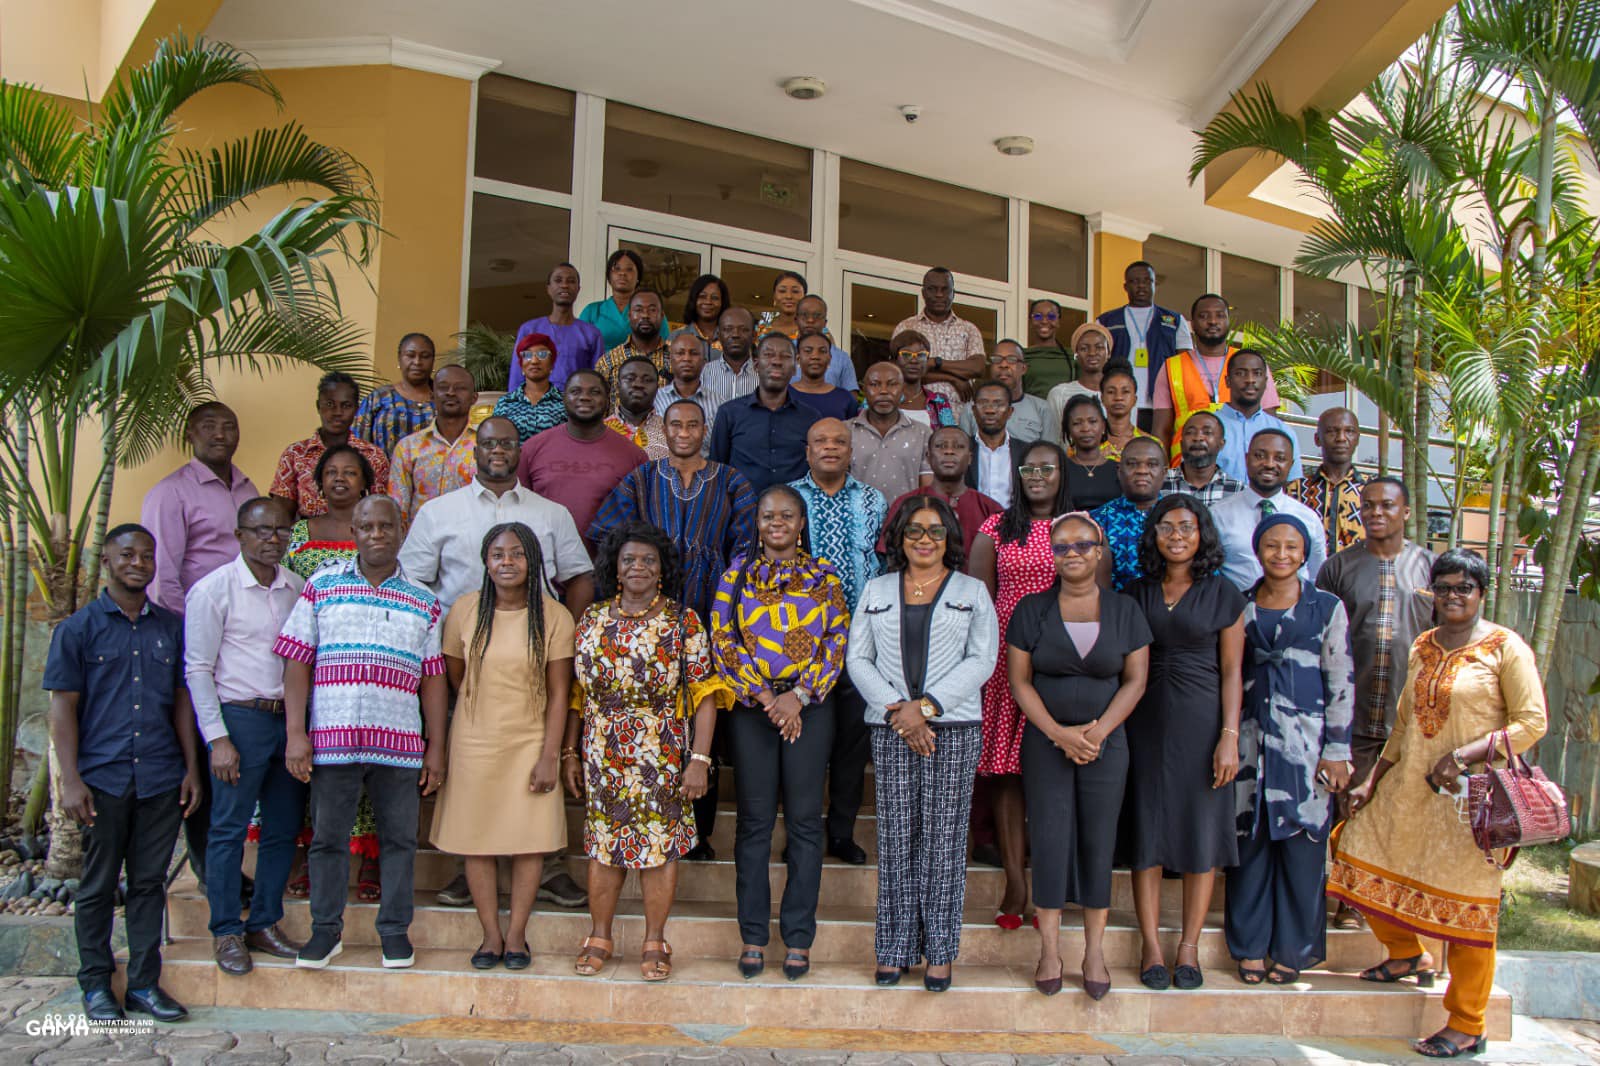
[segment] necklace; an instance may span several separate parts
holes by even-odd
[[[662,598],[659,591],[644,609],[635,613],[625,610],[622,605],[622,599],[620,593],[613,602],[613,609],[618,616],[624,619],[635,620],[643,618],[650,614],[659,604]]]
[[[913,597],[921,598],[927,588],[944,578],[946,572],[942,570],[925,581],[919,582],[907,571],[907,579],[913,587]]]
[[[1162,590],[1164,605],[1169,612],[1173,611],[1177,605],[1181,602],[1188,589],[1188,587],[1179,592],[1175,598],[1168,600],[1165,585],[1163,585]]]

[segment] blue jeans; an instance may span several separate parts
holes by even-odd
[[[278,922],[283,916],[283,897],[294,855],[296,838],[304,823],[308,788],[287,772],[285,716],[235,704],[223,703],[222,718],[239,756],[238,781],[231,785],[211,776],[212,802],[210,831],[205,860],[207,897],[210,909],[210,932],[214,937],[260,931]],[[248,924],[241,920],[241,863],[249,824],[258,802],[261,813],[254,886]]]

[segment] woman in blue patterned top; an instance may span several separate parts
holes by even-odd
[[[551,373],[555,363],[556,345],[550,337],[543,333],[533,332],[526,335],[517,343],[516,354],[523,372],[521,387],[497,400],[492,416],[508,419],[516,428],[523,443],[538,433],[568,421],[562,393],[551,383]]]
[[[1237,961],[1240,981],[1248,985],[1293,983],[1302,970],[1324,959],[1326,951],[1324,858],[1334,813],[1334,795],[1347,787],[1352,772],[1350,742],[1353,707],[1353,671],[1346,612],[1339,598],[1300,579],[1299,571],[1309,550],[1308,530],[1294,517],[1280,512],[1260,522],[1252,541],[1265,576],[1250,592],[1244,612],[1245,638],[1243,710],[1239,733],[1239,772],[1234,785],[1237,808],[1238,864],[1227,871],[1225,931],[1230,954]]]
[[[380,387],[368,394],[359,407],[350,431],[352,436],[368,441],[390,456],[403,438],[427,426],[435,417],[432,384],[436,356],[434,343],[426,334],[412,332],[405,335],[399,343],[398,360],[401,376],[398,382]]]

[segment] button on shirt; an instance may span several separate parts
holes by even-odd
[[[793,391],[786,388],[785,399],[778,409],[772,410],[763,405],[758,395],[742,396],[721,405],[712,434],[711,460],[732,466],[747,479],[758,495],[772,484],[797,480],[808,473],[806,458],[806,436],[811,426],[821,419],[812,407],[797,401]]]
[[[733,369],[723,357],[707,362],[701,372],[701,387],[721,405],[755,392],[759,384],[754,358],[747,359],[738,370]]]
[[[1287,432],[1293,444],[1291,461],[1286,476],[1286,481],[1294,481],[1302,477],[1301,455],[1298,439],[1293,431],[1280,419],[1261,407],[1254,414],[1246,416],[1231,404],[1224,404],[1214,412],[1223,423],[1225,439],[1217,458],[1217,466],[1227,475],[1241,481],[1248,481],[1245,459],[1251,439],[1260,431],[1270,428]],[[1317,525],[1320,529],[1320,518]]]
[[[1010,436],[1008,432],[997,448],[990,448],[981,437],[975,437],[978,490],[1005,508],[1010,504],[1012,481]]]
[[[498,495],[475,479],[469,485],[427,502],[418,512],[398,556],[408,577],[434,593],[447,611],[463,593],[481,588],[484,570],[481,558],[481,542],[491,527],[504,522],[522,522],[533,531],[541,545],[546,583],[565,582],[594,569],[568,509],[519,484]]]
[[[420,770],[425,750],[418,692],[423,677],[443,674],[440,601],[429,591],[407,579],[402,566],[375,588],[361,572],[357,558],[323,567],[306,583],[273,649],[278,656],[314,667],[307,720],[314,765],[368,764]]]
[[[1288,513],[1301,522],[1310,542],[1307,560],[1301,571],[1302,578],[1314,581],[1327,557],[1324,539],[1318,535],[1320,520],[1316,514],[1281,490],[1270,497],[1261,497],[1253,488],[1226,498],[1210,509],[1225,553],[1222,574],[1241,590],[1248,591],[1264,575],[1251,542],[1256,527],[1262,519],[1273,513]]]
[[[932,432],[927,425],[914,422],[902,411],[886,433],[881,434],[869,421],[869,412],[863,411],[850,421],[852,440],[851,474],[881,492],[888,501],[918,486],[920,477],[932,473],[927,460],[927,445]]]
[[[205,464],[193,459],[159,481],[146,495],[141,511],[141,523],[150,531],[156,542],[156,577],[147,590],[148,599],[181,615],[187,594],[197,581],[238,555],[238,542],[234,535],[239,506],[261,495],[255,484],[236,467],[231,468],[230,483],[226,484]]]
[[[46,691],[78,693],[78,773],[89,788],[120,797],[150,798],[179,788],[187,771],[173,719],[175,701],[183,680],[182,617],[147,601],[136,619],[130,619],[105,591],[93,600],[60,624],[53,635],[41,685]]]
[[[808,472],[804,478],[790,483],[805,501],[811,554],[832,565],[844,588],[846,602],[853,612],[866,584],[882,570],[875,547],[886,517],[886,502],[881,493],[853,477],[847,476],[844,485],[832,496],[821,489]]]
[[[220,710],[223,703],[283,698],[283,660],[272,651],[276,640],[303,588],[304,580],[280,565],[269,585],[262,585],[240,555],[235,560],[204,578],[190,591],[185,618],[185,673],[200,731],[206,743],[229,735]]]

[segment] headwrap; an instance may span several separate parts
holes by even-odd
[[[1092,319],[1080,325],[1073,331],[1069,345],[1069,350],[1075,352],[1077,344],[1083,335],[1092,332],[1100,334],[1105,341],[1107,348],[1108,357],[1115,346],[1108,328]]]
[[[1279,511],[1261,520],[1256,527],[1252,536],[1252,552],[1259,555],[1260,542],[1265,532],[1273,527],[1281,525],[1289,525],[1301,536],[1304,554],[1309,555],[1310,544],[1309,535],[1302,521],[1289,513]]]
[[[1049,533],[1052,538],[1059,525],[1068,520],[1080,520],[1089,524],[1095,529],[1098,537],[1098,544],[1103,547],[1107,545],[1107,539],[1103,528],[1087,511],[1077,510],[1063,513],[1052,519],[1049,529]]]

